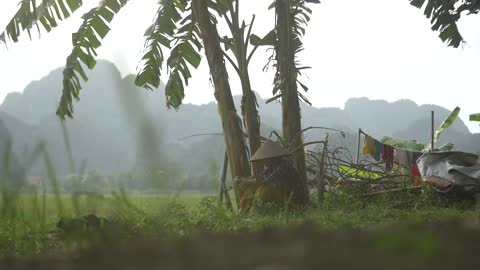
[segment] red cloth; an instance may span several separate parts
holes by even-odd
[[[386,163],[385,168],[385,172],[389,172],[393,169],[394,155],[394,149],[392,146],[383,144],[383,147],[382,158],[385,162]]]
[[[422,184],[422,179],[417,164],[415,164],[412,166],[411,173],[411,179],[413,183],[417,186],[421,186]]]

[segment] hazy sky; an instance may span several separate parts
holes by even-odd
[[[305,50],[300,58],[303,64],[312,67],[301,80],[311,88],[307,96],[316,107],[343,107],[346,100],[351,97],[366,97],[391,101],[407,98],[421,104],[436,104],[451,109],[459,105],[462,109],[461,117],[473,132],[480,132],[479,124],[468,122],[468,114],[480,112],[479,98],[480,56],[480,15],[465,16],[460,23],[460,29],[468,43],[461,49],[448,48],[440,40],[437,33],[431,31],[429,22],[419,10],[409,5],[409,0],[323,0],[321,5],[312,5],[313,15],[304,40]],[[77,30],[81,22],[80,15],[95,5],[99,0],[86,0],[85,7],[75,16],[69,19],[54,31],[32,41],[25,34],[22,42],[10,45],[8,51],[3,45],[0,49],[0,102],[10,92],[23,90],[30,81],[41,79],[53,69],[63,66],[71,50],[71,33]],[[99,52],[99,58],[116,62],[123,75],[135,73],[143,47],[143,33],[153,19],[158,0],[136,0],[129,3],[114,20],[111,33],[107,36]],[[273,14],[266,9],[272,0],[243,0],[241,6],[243,19],[249,21],[253,13],[257,14],[254,32],[260,35],[267,33],[273,26]],[[191,81],[186,94],[186,102],[198,104],[210,102],[214,99],[205,59]],[[273,71],[263,72],[269,53],[261,48],[252,61],[250,69],[254,89],[263,97],[271,97]],[[0,29],[4,29],[9,19],[15,12],[18,0],[5,0],[0,5]],[[235,73],[230,69],[231,84],[234,94],[242,93]]]

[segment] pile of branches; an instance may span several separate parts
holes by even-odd
[[[355,161],[351,152],[347,147],[328,145],[328,137],[313,149],[306,151],[306,158],[307,168],[309,175],[309,189],[313,191],[312,195],[322,197],[324,192],[328,192],[357,195],[363,195],[367,196],[385,193],[418,190],[420,187],[412,186],[410,176],[403,169],[398,167],[391,172],[385,173],[385,163],[376,161],[366,156],[357,162]]]

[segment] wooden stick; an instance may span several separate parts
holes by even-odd
[[[417,187],[399,188],[383,191],[381,191],[364,194],[361,196],[370,196],[382,194],[397,192],[405,191],[406,192],[420,190],[423,188],[420,186],[415,186]]]
[[[324,196],[323,187],[324,187],[325,167],[325,160],[327,152],[328,142],[328,134],[327,132],[325,139],[325,141],[319,168],[319,179],[317,195],[318,197],[318,203],[321,208],[323,206]]]
[[[356,162],[357,166],[359,164],[360,152],[360,143],[361,139],[362,129],[360,128],[358,132],[357,150]]]
[[[223,202],[225,189],[224,187],[226,179],[227,170],[228,166],[228,156],[226,151],[225,150],[224,160],[220,182],[219,196],[220,202]]]
[[[225,156],[223,165],[222,172],[220,179],[219,186],[219,202],[222,203],[223,203],[224,197],[224,183],[226,176],[226,165],[228,165],[228,156]]]
[[[220,201],[222,204],[224,197],[227,209],[232,210],[232,205],[228,190],[227,191],[226,183],[226,179],[228,167],[228,156],[226,151],[225,150],[224,158],[224,162],[223,166],[221,179],[220,184],[220,191],[219,193]]]
[[[431,152],[434,152],[435,146],[434,147],[435,141],[434,142],[435,135],[435,126],[434,122],[435,116],[435,112],[433,111],[431,111]]]

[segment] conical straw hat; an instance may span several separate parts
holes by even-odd
[[[266,140],[259,148],[254,154],[251,158],[250,161],[257,161],[271,158],[282,157],[287,156],[291,154],[280,144],[271,140]]]

